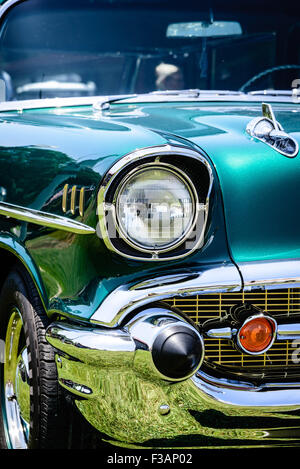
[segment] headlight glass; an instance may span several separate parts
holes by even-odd
[[[178,171],[167,168],[154,166],[138,170],[125,179],[118,193],[116,204],[116,210],[117,224],[124,238],[130,243],[143,249],[160,250],[173,246],[186,237],[193,224],[196,208],[195,194],[190,182]]]

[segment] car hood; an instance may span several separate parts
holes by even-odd
[[[117,119],[127,123],[132,122],[170,138],[179,137],[196,145],[204,151],[214,167],[220,184],[223,200],[228,242],[232,257],[236,262],[259,261],[300,257],[299,241],[300,237],[300,222],[297,215],[300,201],[300,153],[294,158],[286,157],[260,141],[249,136],[246,131],[246,126],[252,118],[262,115],[260,103],[204,103],[198,104],[182,104],[125,106],[113,107],[108,114],[112,120]],[[284,130],[296,139],[300,144],[300,106],[296,104],[273,104],[274,113]]]
[[[261,115],[261,103],[229,102],[121,103],[112,104],[107,111],[95,111],[89,106],[69,107],[58,109],[24,111],[22,117],[8,113],[2,115],[4,124],[13,123],[19,126],[19,144],[26,147],[33,144],[27,125],[35,126],[35,145],[58,149],[65,154],[71,155],[77,162],[96,169],[102,176],[114,162],[125,154],[138,148],[169,143],[185,144],[195,146],[204,152],[214,168],[222,194],[228,243],[232,258],[238,263],[271,259],[300,258],[300,222],[297,215],[300,198],[300,155],[289,159],[265,144],[249,136],[245,129],[251,119]],[[300,143],[300,106],[296,104],[274,103],[273,108],[276,117],[284,129]],[[8,134],[16,129],[8,126]]]

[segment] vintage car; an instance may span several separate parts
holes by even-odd
[[[300,49],[300,16],[291,2],[211,2],[137,0],[6,0],[0,5],[0,286],[0,397],[0,448],[69,448],[100,447],[103,443],[138,448],[186,448],[294,445],[300,444],[300,221],[298,214],[300,198]]]

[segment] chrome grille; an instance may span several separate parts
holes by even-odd
[[[168,304],[179,309],[191,318],[195,323],[200,324],[209,319],[220,318],[226,315],[230,307],[238,303],[244,302],[248,302],[258,307],[275,318],[279,316],[292,317],[298,315],[300,318],[300,288],[289,288],[287,289],[244,292],[242,293],[222,293],[199,295],[191,297],[179,297],[167,300]],[[205,338],[205,347],[206,351],[205,360],[228,367],[259,368],[293,367],[298,366],[294,359],[297,349],[292,341],[276,341],[270,349],[265,354],[257,356],[253,356],[242,353],[234,348],[231,342],[225,339],[217,339]]]

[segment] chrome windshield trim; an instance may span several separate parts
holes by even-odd
[[[179,296],[189,296],[203,293],[232,292],[236,292],[240,291],[242,286],[240,276],[237,269],[233,264],[225,264],[218,265],[209,265],[195,273],[183,273],[176,275],[166,275],[147,281],[122,285],[111,292],[105,299],[92,316],[90,322],[103,325],[107,327],[113,327],[121,324],[131,312],[138,308],[163,299]]]
[[[76,221],[63,217],[45,212],[40,211],[19,206],[7,203],[0,202],[0,215],[4,216],[29,223],[40,225],[47,227],[61,230],[78,234],[94,234],[95,232],[94,228],[88,226]]]

